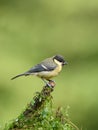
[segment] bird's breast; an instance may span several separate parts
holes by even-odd
[[[62,66],[57,66],[54,70],[50,71],[44,71],[37,73],[37,76],[40,77],[47,79],[49,79],[58,75],[58,73],[62,70]]]

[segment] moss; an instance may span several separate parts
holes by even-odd
[[[52,86],[52,88],[45,86],[42,90],[41,92],[37,92],[30,103],[31,104],[28,104],[26,108],[16,119],[12,121],[12,123],[7,125],[4,130],[79,130],[77,126],[76,126],[70,121],[68,117],[68,113],[62,108],[58,108],[57,110],[54,110],[52,106],[52,99],[51,92],[52,92],[54,88]]]

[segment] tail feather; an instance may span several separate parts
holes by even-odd
[[[20,74],[10,79],[12,80],[21,76],[25,76],[24,72],[23,74]]]

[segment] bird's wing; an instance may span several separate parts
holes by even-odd
[[[54,62],[50,60],[50,61],[46,59],[47,60],[45,60],[39,64],[38,64],[35,66],[31,68],[31,69],[26,72],[25,71],[25,75],[28,75],[34,73],[45,71],[51,71],[55,69],[56,68],[56,64],[52,63]]]

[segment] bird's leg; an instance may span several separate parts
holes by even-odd
[[[41,78],[44,82],[46,85],[46,86],[51,87],[52,87],[50,83],[48,82],[43,78]],[[49,80],[48,79],[48,81],[49,81]]]

